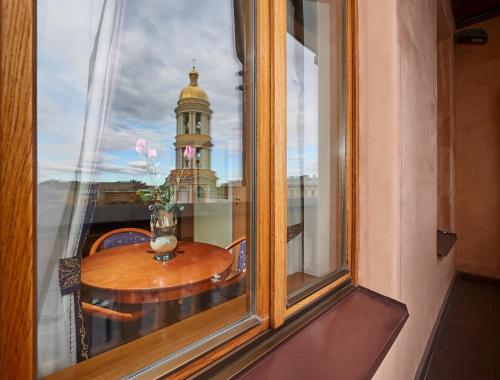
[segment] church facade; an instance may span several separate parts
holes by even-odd
[[[177,198],[180,203],[191,203],[206,202],[216,198],[216,174],[211,168],[211,152],[213,145],[211,139],[211,124],[212,112],[207,94],[198,84],[198,72],[194,66],[189,73],[190,82],[181,92],[175,109],[176,119],[176,137],[174,142],[176,158],[176,165],[167,178],[167,183],[174,188],[177,194]],[[195,151],[194,159],[190,160],[185,159],[184,152],[187,146],[193,147]]]

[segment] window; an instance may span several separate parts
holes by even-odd
[[[190,133],[189,122],[189,113],[184,113],[183,116],[184,134],[188,134]]]
[[[204,198],[204,190],[202,186],[198,186],[196,192],[197,190],[197,197],[200,199]]]
[[[345,212],[345,185],[346,151],[345,112],[343,66],[345,60],[343,40],[343,0],[328,1],[288,0],[287,7],[287,189],[287,295],[289,304],[294,303],[316,285],[346,273],[344,216]]]
[[[252,280],[254,268],[253,216],[254,212],[252,167],[241,171],[243,158],[251,163],[254,149],[251,137],[243,143],[242,136],[253,136],[253,108],[241,109],[246,97],[251,99],[253,90],[252,44],[236,46],[244,41],[251,41],[251,13],[232,1],[200,2],[193,0],[139,2],[43,0],[37,6],[37,170],[38,351],[38,376],[42,377],[117,349],[130,342],[154,340],[155,332],[182,331],[183,339],[167,343],[171,355],[215,334],[237,334],[243,325],[254,321],[255,305]],[[226,186],[231,180],[246,183],[246,198],[236,203],[218,196],[218,188]],[[209,116],[217,126],[201,136],[202,115]],[[240,91],[242,69],[245,73],[245,92]],[[196,127],[196,140],[190,133],[190,124]],[[144,367],[154,364],[154,360],[143,363]],[[234,18],[235,6],[239,19]]]
[[[6,176],[5,187],[33,194],[33,202],[3,202],[5,213],[13,216],[2,237],[23,234],[22,249],[12,251],[0,273],[8,281],[15,279],[20,289],[13,311],[34,324],[21,338],[34,343],[37,360],[27,377],[93,378],[109,374],[121,379],[132,376],[161,377],[176,371],[178,377],[186,377],[257,335],[286,323],[287,319],[351,277],[353,270],[355,195],[355,159],[353,0],[301,1],[186,0],[166,1],[42,0],[35,3],[20,0],[26,13],[7,10],[12,25],[33,25],[37,60],[30,61],[35,43],[9,45],[11,50],[22,49],[25,55],[9,54],[1,67],[29,68],[12,82],[13,114],[22,118],[21,129],[6,128],[9,141],[25,154],[22,160],[11,160],[8,173],[34,172],[36,183],[27,174],[20,184],[16,175]],[[29,289],[37,291],[36,316],[30,302]],[[199,278],[188,272],[190,261],[198,268]],[[32,205],[37,207],[37,221],[32,218]],[[33,357],[18,359],[29,364]],[[30,96],[19,100],[18,92]],[[197,251],[201,259],[190,260]],[[19,37],[28,41],[32,33]],[[37,277],[28,270],[36,267]],[[26,130],[36,132],[35,140]]]
[[[276,32],[284,37],[276,42],[273,90],[276,97],[287,102],[274,102],[274,125],[273,146],[277,147],[273,153],[274,182],[273,187],[273,262],[272,325],[277,328],[289,317],[324,294],[352,280],[352,267],[354,198],[353,177],[355,168],[353,159],[354,153],[352,98],[353,73],[352,68],[352,12],[353,2],[342,0],[321,1],[311,0],[288,0],[280,5],[277,11],[287,22]]]
[[[179,203],[183,204],[188,203],[188,189],[184,186],[180,186],[178,190],[178,199]]]
[[[196,166],[197,168],[201,168],[201,161],[202,153],[201,155],[202,149],[200,148],[196,148],[196,152],[195,156],[196,162]]]

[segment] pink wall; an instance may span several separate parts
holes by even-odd
[[[442,7],[438,5],[438,41],[437,64],[437,137],[438,163],[438,228],[442,230],[451,231],[456,231],[455,220],[455,117],[455,48],[454,39],[450,32],[453,28],[449,26],[446,15]]]
[[[400,100],[398,70],[398,60],[396,0],[375,1],[369,0],[359,0],[359,81],[360,133],[359,137],[360,151],[360,256],[358,266],[358,275],[362,283],[369,284],[372,289],[392,297],[399,297],[398,287],[399,279],[399,258],[395,253],[399,248],[399,223],[400,205],[399,198],[400,172],[399,123],[400,117],[398,113]]]
[[[458,240],[457,245],[457,270],[488,276],[500,278],[500,16],[472,26],[487,30],[490,42],[483,46],[458,45],[456,49],[456,113],[457,135],[456,168],[456,192],[457,202],[456,207]]]
[[[386,380],[412,379],[419,364],[446,292],[454,275],[454,254],[440,261],[436,254],[437,207],[437,7],[435,0],[359,0],[360,112],[360,239],[359,278],[360,284],[398,299],[408,306],[410,318],[374,378]],[[451,34],[453,26],[449,4],[445,3],[444,12],[448,21],[448,28]]]

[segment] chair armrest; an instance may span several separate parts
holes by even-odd
[[[87,315],[113,320],[121,322],[126,322],[138,320],[146,314],[146,311],[142,310],[135,311],[130,313],[122,312],[106,308],[88,303],[82,301],[83,312]]]

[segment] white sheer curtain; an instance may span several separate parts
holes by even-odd
[[[79,147],[79,157],[74,176],[75,181],[72,185],[58,188],[58,201],[49,205],[44,202],[44,198],[53,199],[54,195],[39,191],[38,198],[38,350],[38,376],[42,377],[75,363],[77,354],[76,349],[75,312],[72,294],[61,296],[58,275],[58,259],[79,255],[78,249],[80,241],[84,237],[85,217],[89,203],[92,183],[98,164],[103,131],[106,125],[111,98],[116,59],[116,48],[120,30],[124,4],[121,0],[75,1],[71,3],[83,14],[91,16],[97,12],[99,19],[97,28],[91,37],[92,50],[89,57],[87,94],[85,107],[84,120],[80,125],[68,125],[67,128],[82,128],[76,135],[81,137],[72,143]],[[54,11],[60,1],[47,1]],[[44,170],[43,163],[39,163],[39,172]],[[50,215],[44,212],[50,205]],[[45,127],[39,122],[39,131]],[[76,36],[75,43],[82,37]],[[76,46],[68,46],[69,50]],[[41,41],[47,44],[51,41]],[[60,13],[59,17],[66,17]]]

